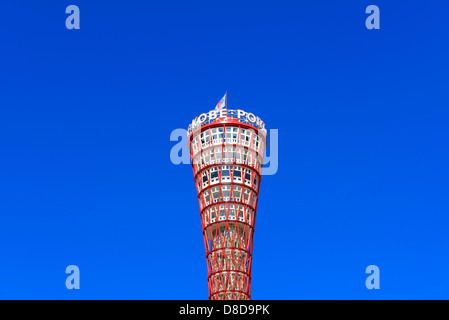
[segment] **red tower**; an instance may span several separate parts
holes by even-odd
[[[207,114],[203,114],[195,119],[189,129],[189,150],[198,197],[207,261],[209,300],[249,300],[251,296],[251,274],[253,239],[259,190],[266,143],[266,132],[263,122],[252,114],[239,110],[228,110],[223,109],[219,111],[211,111]]]

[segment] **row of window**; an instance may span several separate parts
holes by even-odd
[[[196,171],[210,164],[221,163],[239,163],[246,164],[255,168],[259,171],[263,163],[263,155],[256,152],[252,150],[247,149],[243,147],[229,146],[221,146],[208,149],[196,155],[193,159],[193,163]]]
[[[198,190],[202,190],[210,185],[216,184],[220,182],[231,182],[231,176],[232,178],[232,182],[243,183],[246,185],[256,188],[258,183],[259,178],[259,174],[254,170],[238,165],[215,165],[203,170],[197,178],[197,182]]]
[[[231,220],[239,221],[251,224],[253,220],[253,210],[249,206],[236,204],[232,203],[224,203],[217,205],[211,206],[205,210],[203,214],[204,220],[205,225],[218,221]]]
[[[257,194],[249,188],[236,185],[229,185],[224,185],[212,187],[205,190],[200,195],[200,209],[202,209],[210,204],[220,202],[227,201],[231,201],[242,202],[251,206],[255,208],[257,201]]]
[[[192,141],[192,148],[195,155],[201,148],[205,148],[212,144],[215,145],[224,143],[233,144],[237,144],[249,147],[251,147],[257,151],[264,151],[263,145],[264,139],[255,132],[254,130],[235,127],[228,126],[226,127],[222,127],[207,129],[200,133],[196,134]]]

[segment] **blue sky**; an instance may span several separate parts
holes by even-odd
[[[230,108],[240,107],[261,117],[269,129],[279,129],[279,173],[262,179],[255,236],[252,289],[252,299],[440,299],[449,297],[448,219],[449,205],[448,96],[449,52],[447,14],[449,7],[447,1],[316,0],[312,1],[96,1],[76,0],[70,1],[3,1],[0,12],[0,299],[207,299],[207,271],[198,205],[191,167],[170,163],[171,130],[187,127],[194,117],[211,108],[228,90]],[[76,3],[81,10],[81,30],[65,29],[65,7]],[[365,7],[376,3],[381,11],[381,30],[365,29]],[[77,264],[81,272],[81,290],[65,289],[65,266]],[[365,289],[365,268],[372,264],[380,266],[380,290]]]

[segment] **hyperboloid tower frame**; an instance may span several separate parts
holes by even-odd
[[[239,110],[226,110],[226,116],[206,121],[199,124],[197,129],[189,131],[189,144],[190,156],[198,197],[207,261],[209,300],[251,300],[251,275],[253,240],[259,190],[261,179],[263,161],[266,145],[266,130],[255,123],[237,117],[243,111]],[[250,120],[256,118],[251,114]]]

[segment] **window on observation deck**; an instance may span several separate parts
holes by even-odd
[[[234,221],[235,217],[235,207],[233,203],[231,205],[230,203],[229,214],[229,219],[233,219]]]
[[[196,136],[192,141],[192,149],[194,154],[198,152],[198,140]]]
[[[243,159],[243,163],[247,163],[248,149],[243,149],[242,152]]]
[[[241,176],[242,175],[241,170],[241,166],[236,165],[234,168],[234,181],[236,182],[240,182],[242,181]]]
[[[205,160],[203,156],[204,155],[198,154],[199,158],[198,156],[199,166],[201,169],[204,168],[205,164]]]
[[[207,174],[205,170],[203,173],[202,171],[202,182],[203,182],[202,184],[203,188],[207,187],[209,183],[208,179],[207,178]]]
[[[259,151],[260,138],[258,134],[257,136],[255,133],[254,138],[254,149],[257,151]]]
[[[209,196],[209,191],[210,190],[206,189],[203,194],[203,198],[206,206],[209,205],[210,201]]]
[[[216,163],[221,163],[222,157],[222,152],[221,147],[215,147],[214,149],[215,159]]]
[[[219,187],[215,187],[211,188],[211,189],[213,200],[214,203],[218,201],[219,197]]]
[[[240,138],[238,142],[239,144],[243,144],[244,137],[246,133],[246,129],[241,128],[240,131]]]
[[[233,146],[228,146],[228,150],[229,162],[234,162],[235,160],[235,147]]]
[[[210,213],[212,221],[210,222],[215,222],[216,216],[214,208],[214,207],[213,205],[210,209]]]
[[[226,142],[231,144],[235,144],[237,141],[237,135],[238,129],[234,127],[226,127]]]
[[[244,210],[243,206],[240,206],[239,215],[239,219],[240,221],[244,221]]]
[[[217,128],[212,128],[211,131],[212,140],[213,144],[217,144],[218,142],[218,132]]]
[[[244,190],[244,197],[245,201],[244,201],[247,205],[249,202],[249,198],[251,191],[250,189],[246,188]]]
[[[232,143],[232,136],[233,138],[232,129],[234,128],[230,127],[226,127],[226,142],[230,144]]]
[[[213,144],[221,144],[223,141],[223,128],[221,127],[219,128],[215,128],[211,129],[212,135]]]
[[[254,167],[257,167],[258,156],[257,152],[253,151],[250,152],[251,156],[251,160],[250,165]]]
[[[222,185],[223,201],[229,201],[230,195],[230,190],[231,186],[229,185],[224,185],[223,187]]]
[[[202,160],[203,160],[202,162],[204,165],[201,166],[202,169],[206,164],[206,166],[209,165],[209,150],[205,150],[202,155]]]
[[[211,180],[211,184],[213,183],[217,183],[218,181],[219,175],[219,171],[218,171],[216,166],[212,166],[210,169]]]
[[[234,186],[234,200],[237,201],[241,201],[241,188],[243,187],[239,186]]]
[[[209,131],[208,129],[206,130],[205,131],[200,133],[200,136],[202,148],[203,148],[209,145]]]
[[[251,171],[250,169],[246,169],[245,178],[245,184],[250,185],[251,185]]]
[[[222,174],[222,181],[229,181],[230,179],[229,165],[223,165]]]
[[[226,163],[229,161],[228,156],[228,150],[226,146],[224,146],[223,149],[223,162]]]
[[[235,160],[237,163],[241,163],[242,161],[242,149],[241,147],[237,147],[236,150],[236,155],[235,159],[237,160]]]
[[[250,166],[252,166],[253,162],[253,153],[252,151],[248,151],[248,156],[247,161],[248,159],[247,164]]]
[[[249,143],[252,131],[247,129],[243,129],[242,127],[240,135],[241,134],[240,140],[242,141],[240,143],[245,146],[249,146]]]

